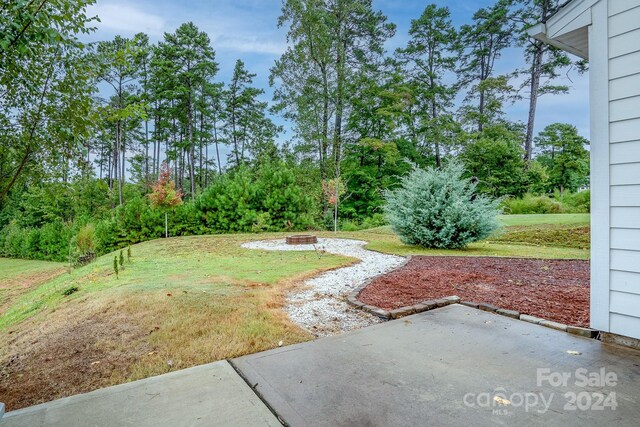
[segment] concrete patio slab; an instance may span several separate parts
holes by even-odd
[[[229,426],[267,425],[276,427],[281,425],[270,411],[225,360],[129,383],[102,389],[89,393],[66,398],[7,413],[0,421],[1,427],[74,426],[208,426],[214,425]]]
[[[460,305],[453,305],[337,336],[234,359],[232,363],[275,412],[289,425],[369,425],[373,426],[454,425],[623,425],[636,426],[640,417],[640,351],[608,345],[600,342]]]

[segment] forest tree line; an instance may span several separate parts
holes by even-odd
[[[453,158],[461,162],[481,192],[493,197],[521,198],[525,195],[569,194],[589,184],[588,143],[571,124],[554,123],[535,136],[534,130],[538,98],[568,93],[561,77],[572,70],[583,71],[587,65],[527,35],[529,26],[547,19],[559,6],[558,0],[497,0],[493,5],[477,10],[469,24],[453,26],[449,8],[429,4],[411,23],[406,45],[388,53],[383,46],[397,30],[382,12],[373,9],[371,0],[284,0],[277,25],[287,34],[288,48],[274,64],[269,76],[274,95],[270,103],[241,59],[237,59],[230,81],[219,81],[214,43],[194,22],[184,23],[154,44],[143,33],[85,45],[79,40],[94,30],[95,18],[85,13],[92,1],[42,0],[1,6],[0,21],[0,92],[0,248],[13,245],[24,252],[30,233],[34,235],[49,227],[60,241],[71,239],[88,224],[104,235],[102,251],[163,234],[154,228],[158,219],[147,197],[166,163],[185,202],[171,224],[175,234],[233,231],[277,230],[324,225],[332,215],[327,189],[336,188],[339,216],[355,223],[380,224],[384,190],[393,188],[412,167],[440,166]],[[527,122],[511,121],[504,109],[513,102],[526,103],[529,112]],[[522,55],[522,67],[501,74],[500,59],[506,53]],[[283,143],[283,129],[273,121],[277,115],[289,121],[293,134]],[[126,222],[125,215],[134,215],[137,227]],[[39,234],[33,246],[38,249],[44,239]],[[279,188],[266,181],[278,178]],[[134,235],[134,228],[148,228]]]

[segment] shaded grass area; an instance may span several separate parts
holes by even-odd
[[[347,258],[312,252],[274,252],[246,250],[239,246],[243,241],[256,240],[256,235],[200,236],[150,241],[132,247],[133,256],[117,279],[113,271],[113,254],[106,255],[89,265],[57,277],[22,294],[0,318],[0,394],[10,410],[108,385],[141,378],[195,365],[273,348],[281,341],[286,344],[309,340],[312,336],[291,323],[281,309],[284,292],[304,277],[354,262]],[[64,297],[64,290],[77,286],[78,291]],[[275,238],[283,235],[265,234],[258,238]]]

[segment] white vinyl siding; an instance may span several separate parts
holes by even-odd
[[[622,14],[624,12],[628,13],[630,10],[640,6],[640,0],[610,0],[608,6],[608,16],[613,17],[616,15]]]
[[[626,272],[622,271],[612,270],[611,273],[611,282],[612,284],[611,291],[618,291],[624,293],[640,293],[640,282],[638,282],[636,274],[631,272]]]
[[[618,228],[612,228],[611,233],[611,248],[614,249],[629,250],[640,251],[640,229]],[[640,294],[640,288],[639,291]]]
[[[614,100],[626,98],[631,97],[640,96],[640,76],[634,75],[629,75],[619,78],[610,80],[610,100]]]
[[[583,57],[588,56],[590,68],[591,191],[591,279],[590,300],[591,326],[604,331],[640,339],[640,0],[572,0],[545,23],[541,23],[530,35]]]
[[[621,335],[627,336],[635,338],[640,338],[639,334],[640,330],[640,318],[635,316],[629,316],[616,313],[610,313],[610,326],[611,332]]]
[[[640,185],[629,185],[627,186],[612,186],[610,195],[612,207],[635,207],[640,206]]]
[[[640,163],[640,140],[636,141],[630,141],[623,143],[611,144],[610,149],[610,160],[611,164]]]
[[[609,20],[610,28],[609,35],[612,37],[631,32],[637,30],[637,23],[640,22],[640,5],[636,5],[636,7],[623,11],[626,13],[619,13],[611,16]]]
[[[640,339],[640,0],[603,0],[608,2],[608,74],[609,124],[609,141],[610,227],[609,324],[610,332]]]

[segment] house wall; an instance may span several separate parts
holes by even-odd
[[[640,339],[640,0],[602,0],[592,8],[593,27],[597,22],[600,28],[593,28],[591,38],[595,42],[595,31],[606,31],[607,46],[603,49],[608,54],[602,55],[603,51],[595,51],[589,56],[594,61],[596,55],[605,56],[607,60],[607,75],[608,127],[608,154],[593,159],[592,162],[602,162],[604,156],[608,159],[608,189],[600,191],[607,200],[594,200],[593,203],[606,202],[609,207],[608,235],[609,247],[609,274],[608,315],[608,329],[600,328],[611,332]],[[595,256],[603,256],[605,252],[596,250]],[[593,239],[594,246],[600,243],[597,239]],[[603,292],[596,292],[596,298]],[[601,114],[601,110],[591,114]]]

